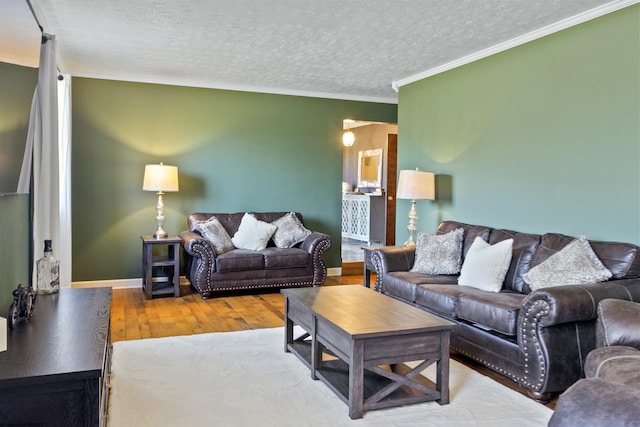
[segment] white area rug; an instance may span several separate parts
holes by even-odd
[[[267,329],[119,342],[114,343],[108,425],[113,427],[128,426],[328,426],[427,426],[546,426],[553,411],[452,360],[450,378],[451,403],[443,406],[432,402],[366,412],[361,420],[349,419],[347,406],[322,383],[311,379],[309,371],[295,355],[283,351],[284,328]],[[434,365],[424,372],[433,381],[435,371]]]

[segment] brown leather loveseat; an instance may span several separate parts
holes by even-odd
[[[596,323],[598,302],[606,298],[640,301],[640,248],[634,244],[589,241],[592,250],[611,274],[611,278],[602,282],[543,287],[533,291],[524,279],[525,274],[567,246],[575,238],[555,233],[539,235],[449,221],[443,221],[435,234],[442,235],[463,228],[461,259],[463,267],[469,248],[477,237],[492,245],[513,238],[511,259],[502,287],[494,292],[458,284],[459,274],[424,274],[411,271],[416,257],[416,247],[383,247],[373,252],[371,259],[377,274],[376,285],[377,291],[457,323],[451,335],[451,349],[475,360],[498,372],[511,378],[526,388],[531,396],[542,401],[550,399],[553,393],[562,392],[582,377],[585,357],[596,345]]]
[[[234,238],[246,213],[194,213],[188,216],[189,230],[179,233],[184,250],[185,275],[192,285],[201,295],[203,299],[209,298],[216,292],[233,290],[278,287],[312,286],[321,285],[326,280],[327,270],[322,256],[331,246],[331,238],[326,234],[305,229],[302,222],[302,215],[298,213],[280,212],[270,212],[260,213],[254,212],[249,215],[262,224],[276,222],[288,216],[296,216],[292,218],[304,232],[301,236],[302,241],[290,240],[286,247],[278,247],[274,241],[276,236],[269,238],[265,248],[257,250],[237,248],[230,244],[223,250],[216,249],[211,241],[204,238],[200,228],[214,217],[218,220],[218,227],[222,226],[229,237]]]

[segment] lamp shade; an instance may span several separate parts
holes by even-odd
[[[154,164],[146,165],[143,182],[143,190],[148,191],[159,191],[166,192],[177,191],[179,190],[178,177],[178,168],[175,166],[165,165],[161,163],[159,164]]]
[[[419,199],[435,200],[435,175],[433,172],[421,171],[417,170],[401,170],[400,172],[396,197],[402,199],[421,200]]]

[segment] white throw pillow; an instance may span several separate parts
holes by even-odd
[[[540,264],[532,268],[523,277],[525,282],[530,285],[532,291],[540,288],[567,285],[595,283],[605,281],[612,277],[612,273],[604,266],[591,247],[585,236],[579,236],[561,250],[550,256]]]
[[[459,228],[448,233],[439,235],[429,235],[424,233],[420,233],[417,240],[414,264],[410,271],[418,273],[435,275],[442,274],[450,275],[459,273],[460,269],[464,229]]]
[[[276,230],[277,227],[269,223],[257,220],[255,217],[246,212],[241,221],[239,228],[231,240],[236,248],[252,250],[260,250],[265,249],[269,240]]]
[[[200,233],[203,237],[206,240],[210,243],[217,255],[219,255],[234,248],[233,243],[226,230],[216,217],[214,216],[205,221],[198,221],[193,229]]]
[[[275,245],[279,248],[290,248],[306,239],[312,232],[305,228],[294,212],[290,212],[271,223],[277,227],[273,238]]]
[[[469,249],[464,260],[458,280],[458,284],[492,292],[499,292],[502,288],[505,277],[511,262],[513,245],[513,239],[507,239],[491,245],[485,241],[480,237],[476,237]]]

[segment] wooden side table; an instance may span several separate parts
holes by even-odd
[[[364,269],[363,273],[364,277],[364,286],[369,288],[371,285],[371,271],[375,272],[375,267],[372,262],[371,258],[374,251],[377,249],[383,248],[385,246],[362,246],[361,248],[364,254]]]
[[[143,270],[142,287],[147,299],[151,299],[155,296],[164,295],[172,295],[176,297],[180,296],[179,286],[180,262],[180,247],[181,239],[176,236],[170,236],[166,238],[155,238],[152,236],[141,236],[143,248]]]

